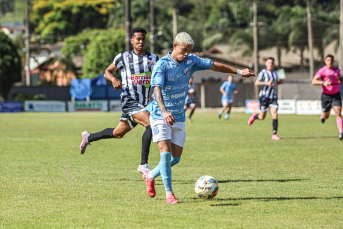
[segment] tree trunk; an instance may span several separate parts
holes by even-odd
[[[258,27],[257,16],[257,4],[255,0],[253,4],[254,12],[254,72],[256,76],[259,72],[258,48]],[[255,99],[258,99],[259,90],[258,86],[255,86],[254,89],[254,95]]]
[[[281,66],[281,48],[279,44],[277,44],[277,53],[278,67],[280,70]]]
[[[175,6],[173,9],[173,41],[178,33],[178,29],[177,18],[177,10],[178,10]]]
[[[310,6],[310,0],[307,0],[307,14],[308,22],[307,20],[308,30],[308,38],[309,56],[309,70],[310,78],[311,80],[314,74],[314,65],[313,50],[313,46],[312,21]]]
[[[125,25],[126,35],[125,42],[126,46],[126,51],[129,51],[131,48],[130,40],[131,22],[131,0],[125,0],[125,19],[126,17]]]
[[[305,46],[303,46],[302,48],[301,46],[300,53],[300,72],[304,72],[304,54]]]

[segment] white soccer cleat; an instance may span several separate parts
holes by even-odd
[[[148,164],[147,163],[143,165],[140,165],[138,166],[137,171],[138,172],[142,174],[144,174],[150,171],[151,171],[151,170]]]

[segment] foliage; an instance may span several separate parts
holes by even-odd
[[[24,22],[25,12],[25,0],[0,0],[0,11],[3,11],[1,12],[0,13],[0,22]]]
[[[92,78],[97,76],[104,72],[107,67],[112,63],[114,58],[117,54],[125,51],[125,30],[121,29],[116,30],[108,30],[100,32],[97,36],[92,39],[91,40],[87,48],[87,51],[85,55],[85,59],[84,64],[82,68],[83,72],[83,77],[87,77]],[[119,71],[116,71],[115,76],[119,79]]]
[[[0,16],[1,16],[8,12],[13,12],[14,10],[14,1],[12,0],[0,0]]]
[[[12,96],[13,100],[16,101],[21,101],[23,102],[27,100],[46,100],[46,98],[44,94],[39,94],[33,95],[25,93],[17,92],[18,93],[13,93]]]
[[[103,32],[103,30],[96,29],[92,30],[86,29],[80,33],[76,36],[72,36],[64,39],[65,45],[61,50],[61,53],[68,57],[73,57],[73,56],[82,54],[83,55],[87,52],[87,48],[92,39],[94,39],[98,34]]]
[[[30,18],[35,25],[35,32],[45,37],[49,37],[51,42],[59,40],[60,42],[66,36],[76,34],[87,28],[103,28],[106,26],[110,10],[116,4],[116,0],[80,0],[76,1],[60,0],[34,0],[32,11]]]
[[[0,31],[0,88],[0,100],[7,100],[8,93],[15,82],[20,82],[22,79],[21,72],[22,68],[21,61],[20,57],[15,46],[11,40],[4,32]]]

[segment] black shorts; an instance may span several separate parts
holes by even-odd
[[[188,108],[192,105],[195,106],[196,105],[193,97],[186,97],[184,108]]]
[[[145,107],[140,103],[127,96],[123,96],[121,99],[121,103],[122,115],[120,119],[121,120],[125,121],[126,120],[128,121],[131,128],[134,128],[137,124],[134,120],[132,116],[145,110]]]
[[[333,106],[342,106],[342,102],[341,98],[340,93],[335,94],[331,95],[326,94],[322,93],[321,97],[322,107],[322,111],[324,112],[326,112],[330,111]]]
[[[264,97],[265,96],[261,96],[259,99],[260,103],[260,108],[261,112],[262,112],[266,111],[268,107],[273,107],[278,108],[278,106],[277,99],[275,98],[272,99]]]

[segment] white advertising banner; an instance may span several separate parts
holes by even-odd
[[[91,112],[97,112],[108,111],[108,104],[107,100],[98,100],[94,101],[69,101],[68,104],[68,111],[71,112],[86,112],[84,111]]]
[[[113,112],[119,112],[123,111],[121,109],[121,101],[119,100],[111,100],[110,103],[110,111]]]
[[[66,103],[62,101],[54,101],[48,100],[50,101],[32,100],[26,100],[24,104],[24,110],[28,112],[66,112]]]
[[[278,100],[278,114],[295,114],[296,112],[296,100]]]
[[[320,115],[322,111],[321,105],[321,101],[319,100],[298,100],[296,103],[296,114],[301,115]]]

